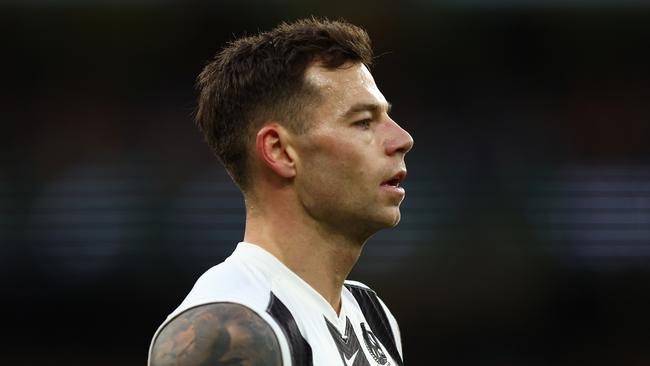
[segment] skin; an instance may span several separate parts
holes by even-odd
[[[394,226],[401,220],[399,207],[404,195],[381,185],[405,167],[404,157],[413,145],[413,138],[389,116],[389,105],[366,67],[359,63],[348,63],[335,70],[329,70],[314,62],[306,71],[305,80],[320,90],[320,97],[311,110],[304,113],[310,119],[307,131],[299,134],[287,129],[278,121],[270,121],[262,126],[256,135],[252,165],[253,186],[244,194],[247,212],[244,241],[257,244],[270,252],[317,291],[339,313],[341,304],[341,291],[344,281],[356,262],[367,239],[380,229]],[[151,358],[151,366],[242,365],[272,366],[281,365],[279,344],[270,327],[252,311],[242,305],[223,303],[200,306],[184,312],[167,325],[154,342]]]
[[[261,318],[251,310],[239,304],[225,303],[216,303],[202,306],[185,311],[167,325],[159,335],[154,343],[150,366],[178,366],[182,365],[193,366],[278,366],[282,364],[279,344],[270,326]]]
[[[315,289],[338,313],[342,285],[358,258],[367,239],[380,229],[396,225],[400,219],[399,206],[404,197],[385,190],[381,184],[405,167],[404,157],[413,145],[413,138],[389,117],[389,105],[366,67],[359,63],[350,63],[332,71],[313,63],[306,71],[305,79],[321,91],[319,101],[307,115],[310,119],[308,131],[297,135],[272,120],[260,129],[256,138],[256,158],[253,163],[254,181],[252,192],[246,192],[247,220],[244,240],[259,245],[274,255]],[[372,106],[353,113],[347,113],[359,105]]]

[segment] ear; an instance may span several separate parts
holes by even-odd
[[[284,178],[290,178],[296,175],[295,159],[293,155],[293,149],[289,146],[290,136],[290,132],[282,126],[276,123],[272,123],[263,126],[258,132],[256,138],[256,152],[260,160],[265,166],[269,168],[278,175]]]

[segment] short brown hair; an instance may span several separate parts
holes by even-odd
[[[300,133],[306,128],[304,109],[318,97],[318,91],[305,82],[304,73],[310,64],[317,61],[324,67],[331,69],[337,68],[348,62],[361,62],[369,67],[373,57],[369,38],[365,30],[344,21],[332,21],[325,19],[308,18],[291,23],[283,23],[270,31],[232,41],[207,64],[196,80],[200,92],[196,117],[196,122],[207,142],[239,187],[244,190],[249,186],[248,161],[252,136],[264,121],[273,119]]]

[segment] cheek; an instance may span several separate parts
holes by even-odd
[[[370,167],[363,163],[359,148],[342,138],[328,136],[315,140],[302,159],[302,179],[300,183],[302,190],[309,195],[313,195],[313,199],[337,201],[354,198],[367,190],[365,181],[369,175]]]
[[[342,137],[338,138],[330,136],[315,141],[312,151],[308,155],[306,164],[312,172],[317,172],[324,179],[330,181],[334,180],[359,179],[365,175],[363,170],[368,168],[364,166],[362,157],[358,149],[351,143]]]

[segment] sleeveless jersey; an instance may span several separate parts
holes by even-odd
[[[369,287],[354,281],[345,281],[341,294],[341,309],[339,315],[321,295],[274,256],[257,245],[241,242],[232,254],[222,263],[211,268],[201,276],[180,306],[167,317],[154,336],[151,346],[164,326],[181,313],[191,308],[211,303],[226,302],[241,304],[256,312],[273,330],[279,342],[284,366],[403,366],[401,339],[397,322],[386,306]]]

